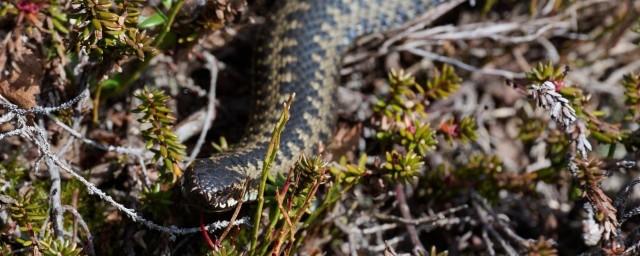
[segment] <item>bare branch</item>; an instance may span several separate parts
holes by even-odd
[[[88,145],[92,146],[98,149],[110,152],[115,152],[115,153],[131,155],[141,157],[144,155],[145,150],[141,148],[136,148],[124,147],[109,145],[104,145],[92,140],[85,137],[81,134],[68,126],[57,119],[53,118],[54,122],[74,137],[80,140],[84,143]]]
[[[87,246],[89,250],[87,251],[89,255],[95,255],[95,251],[93,243],[93,237],[90,231],[88,226],[84,220],[81,215],[74,207],[67,205],[66,205],[62,207],[65,211],[71,213],[74,217],[77,222],[85,233],[87,240]]]
[[[66,102],[65,102],[58,106],[52,107],[43,107],[37,106],[33,108],[29,109],[22,109],[17,106],[9,101],[0,94],[0,106],[8,110],[9,111],[19,115],[23,115],[31,113],[35,114],[44,115],[48,114],[72,107],[75,104],[79,102],[84,99],[89,97],[89,90],[85,89],[79,94],[74,98]]]
[[[208,101],[206,113],[205,117],[203,121],[203,127],[197,142],[188,159],[187,160],[187,165],[190,165],[199,153],[201,148],[204,143],[207,134],[211,126],[216,114],[215,110],[216,94],[216,88],[218,73],[218,63],[215,57],[211,53],[204,51],[203,55],[206,61],[208,69],[209,69],[211,78],[210,81],[210,85],[208,95]]]

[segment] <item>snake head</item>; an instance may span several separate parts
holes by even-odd
[[[237,205],[241,200],[246,201],[250,201],[255,200],[257,193],[250,183],[245,192],[245,182],[250,182],[244,173],[233,168],[228,164],[222,164],[220,160],[206,159],[196,159],[186,170],[182,180],[182,193],[189,202],[199,208],[212,211],[226,211],[231,209]]]

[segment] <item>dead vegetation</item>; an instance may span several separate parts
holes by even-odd
[[[542,255],[636,255],[640,249],[638,226],[637,166],[640,72],[639,3],[630,0],[540,1],[452,1],[395,30],[362,37],[344,58],[337,100],[340,121],[333,139],[318,156],[304,156],[288,175],[265,178],[263,203],[246,203],[230,214],[209,214],[184,206],[174,184],[192,159],[222,151],[242,136],[238,128],[246,124],[251,90],[251,52],[255,35],[270,12],[270,1],[213,0],[209,1],[65,0],[14,0],[0,2],[0,248],[2,254],[54,255],[153,254],[315,254]]]

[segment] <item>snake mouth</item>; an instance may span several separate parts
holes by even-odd
[[[247,176],[235,170],[223,167],[216,168],[211,159],[198,159],[191,164],[186,170],[182,180],[182,192],[189,203],[194,205],[203,210],[220,212],[228,210],[236,206],[241,201],[254,201],[257,197],[257,191],[253,185],[254,181],[247,178]],[[245,187],[246,182],[250,182]]]
[[[212,201],[208,201],[211,208],[208,210],[217,211],[227,211],[231,209],[236,207],[240,201],[240,196],[236,197],[232,196],[219,196],[218,200]],[[254,189],[252,190],[248,190],[242,197],[242,202],[247,202],[257,200],[258,191]]]

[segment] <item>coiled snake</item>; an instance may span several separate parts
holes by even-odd
[[[185,198],[202,208],[221,211],[235,206],[239,200],[250,201],[255,199],[257,192],[257,184],[271,133],[282,110],[282,102],[292,93],[297,94],[291,106],[291,116],[281,136],[280,150],[272,167],[273,172],[287,170],[303,152],[308,154],[316,150],[318,142],[326,141],[331,134],[336,118],[333,99],[339,80],[339,71],[342,55],[358,36],[385,30],[404,23],[431,8],[441,1],[427,0],[296,0],[282,3],[271,18],[263,45],[257,49],[258,53],[255,82],[265,83],[257,89],[255,110],[250,120],[246,138],[229,152],[218,154],[206,159],[198,159],[185,171],[181,186]],[[243,194],[245,180],[253,180],[244,196]]]

